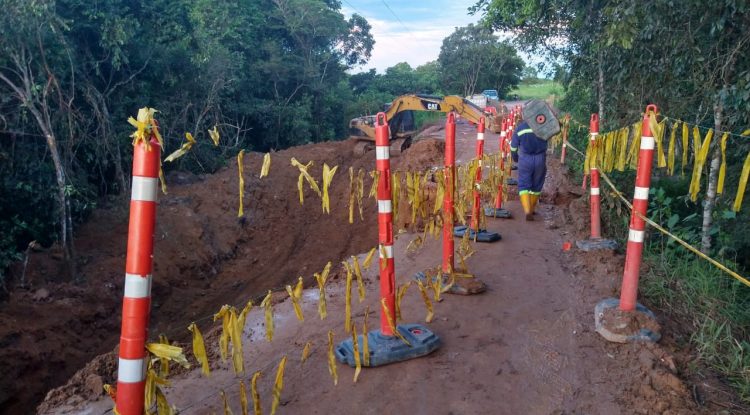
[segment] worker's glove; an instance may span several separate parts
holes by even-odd
[[[517,151],[512,151],[511,154],[512,159],[514,163],[518,163],[518,159],[519,159]]]

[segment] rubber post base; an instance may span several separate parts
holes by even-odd
[[[645,342],[658,342],[661,337],[660,333],[651,329],[642,327],[637,328],[629,333],[622,333],[626,326],[625,322],[612,322],[604,321],[604,312],[608,309],[619,308],[620,300],[615,298],[608,298],[598,303],[595,307],[595,331],[610,342],[622,343]],[[639,313],[652,320],[657,321],[655,316],[649,309],[637,302],[636,310],[631,313]]]
[[[469,238],[478,242],[485,242],[489,243],[499,241],[502,239],[500,234],[496,232],[491,232],[484,230],[479,230],[479,232],[475,232],[474,230],[469,227],[465,226],[454,226],[454,237],[463,238],[466,232],[469,232]]]
[[[512,178],[508,178],[506,181],[506,184],[509,185],[514,186],[518,185],[518,181],[516,179]]]
[[[503,208],[499,208],[487,207],[484,211],[486,217],[491,218],[502,218],[507,219],[512,218],[511,212]]]
[[[408,345],[401,339],[395,336],[385,336],[378,330],[367,333],[369,353],[369,368],[407,360],[427,355],[439,348],[441,344],[440,338],[430,330],[419,324],[403,324],[396,327],[399,333],[408,341]],[[355,367],[354,353],[352,339],[350,338],[339,343],[334,350],[337,359],[342,363]],[[364,362],[362,351],[362,344],[363,335],[358,335],[358,341],[360,357],[360,362]]]
[[[511,166],[511,170],[518,170],[518,166],[514,164],[514,165]]]
[[[588,238],[590,239],[576,241],[576,246],[581,250],[586,252],[600,250],[613,250],[617,249],[618,245],[616,241],[611,240],[602,238]]]

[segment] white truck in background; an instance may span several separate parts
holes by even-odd
[[[499,100],[498,94],[496,90],[485,90],[480,94],[471,95],[465,98],[478,107],[483,109],[486,114],[503,114],[507,113],[507,109],[505,107],[503,102]]]

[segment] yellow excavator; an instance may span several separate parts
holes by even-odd
[[[502,113],[497,115],[489,114],[466,99],[456,95],[441,96],[414,94],[408,94],[397,97],[391,104],[387,105],[385,112],[390,131],[390,152],[392,156],[396,156],[409,147],[413,138],[417,133],[414,123],[413,111],[453,112],[472,123],[477,124],[481,117],[485,117],[485,124],[488,130],[496,133],[500,132]],[[361,155],[373,149],[375,145],[375,125],[376,115],[369,115],[352,119],[349,124],[350,138],[356,139],[355,154]]]

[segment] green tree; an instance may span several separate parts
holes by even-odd
[[[509,90],[518,85],[524,64],[512,46],[506,42],[501,42],[489,29],[471,24],[466,27],[457,28],[451,35],[444,39],[438,60],[441,70],[441,78],[443,87],[448,91],[459,91],[464,96],[472,94],[482,89],[496,89],[501,96],[506,95]]]

